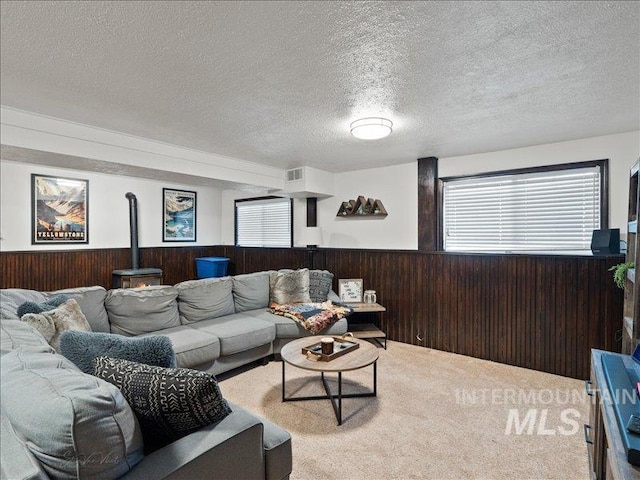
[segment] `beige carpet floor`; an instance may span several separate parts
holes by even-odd
[[[308,480],[339,479],[453,479],[468,478],[493,479],[589,479],[587,454],[582,425],[588,422],[588,401],[581,381],[525,369],[390,341],[388,350],[379,349],[377,397],[347,399],[343,401],[344,424],[338,427],[329,400],[281,403],[281,362],[273,362],[221,380],[221,390],[226,398],[286,428],[292,434],[293,456],[292,479]],[[287,365],[287,394],[298,396],[324,394],[319,375]],[[364,391],[372,385],[372,367],[344,374],[345,391]],[[524,423],[526,415],[535,416],[535,423]],[[507,433],[511,409],[511,431]],[[330,376],[334,388],[336,376]]]

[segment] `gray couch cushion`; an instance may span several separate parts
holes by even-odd
[[[24,439],[30,450],[50,477],[65,479],[86,478],[99,479],[112,479],[124,474],[144,456],[141,433],[133,412],[117,388],[95,377],[81,373],[77,368],[58,368],[58,364],[65,367],[67,361],[59,362],[60,355],[28,352],[18,349],[4,356],[0,367],[2,388],[0,392],[3,409],[17,433]]]
[[[183,324],[190,324],[204,320],[220,317],[235,313],[232,291],[232,280],[228,277],[221,278],[211,278],[196,280],[192,280],[179,283],[175,286],[178,292],[178,304],[180,315],[180,322]]]
[[[297,338],[314,335],[309,331],[305,329],[292,319],[278,315],[273,314],[267,311],[262,310],[247,311],[244,315],[249,315],[255,318],[266,321],[273,324],[276,329],[276,338]],[[332,335],[341,335],[347,332],[348,328],[347,318],[342,318],[321,331],[317,335],[325,334]]]
[[[22,346],[27,347],[46,347],[50,352],[54,352],[42,335],[34,328],[26,323],[19,320],[5,320],[0,322],[0,354],[5,354]]]
[[[176,367],[176,357],[170,339],[165,336],[155,335],[131,338],[115,334],[100,332],[85,332],[73,330],[62,332],[60,340],[60,353],[75,364],[79,369],[88,374],[93,374],[93,359],[102,356],[121,359],[162,367]]]
[[[50,298],[58,294],[64,294],[77,301],[82,311],[94,332],[110,332],[109,318],[106,310],[104,304],[107,293],[106,289],[101,286],[91,286],[87,287],[72,288],[45,293],[46,298]]]
[[[19,320],[17,313],[18,307],[23,303],[29,301],[37,303],[42,303],[46,301],[46,297],[43,293],[34,290],[20,289],[0,289],[0,319],[8,319]]]
[[[16,433],[8,418],[4,413],[1,414],[0,437],[0,478],[10,480],[16,479],[25,480],[48,480],[49,478],[44,471],[39,463],[25,444],[23,439]]]
[[[309,270],[305,268],[296,271],[284,270],[276,272],[270,272],[270,302],[274,302],[279,304],[298,303],[310,303],[309,290]]]
[[[325,302],[332,287],[332,283],[334,275],[330,272],[326,270],[309,270],[309,295],[312,302]]]
[[[176,357],[178,367],[184,368],[188,368],[212,362],[220,356],[220,342],[218,338],[205,332],[196,330],[188,326],[179,326],[168,329],[161,330],[149,335],[162,335],[166,336],[171,340]]]
[[[275,326],[271,323],[242,313],[227,316],[215,319],[202,321],[192,325],[192,328],[218,337],[220,341],[220,349],[221,355],[229,355],[256,347],[268,344],[274,340],[276,332]]]
[[[177,302],[178,290],[172,286],[151,286],[146,288],[123,289],[110,290],[107,294],[105,301],[105,305],[111,325],[111,332],[127,336],[133,336],[173,327],[180,325]]]
[[[235,305],[235,309],[236,313],[262,308],[268,308],[269,302],[269,272],[258,272],[254,273],[239,275],[232,277],[233,287],[233,297]]]

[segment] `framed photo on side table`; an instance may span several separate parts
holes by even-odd
[[[88,180],[51,176],[47,175],[31,174],[32,241],[32,245],[51,244],[88,244]]]
[[[196,241],[196,192],[163,188],[163,242],[189,242]]]
[[[363,300],[363,279],[339,279],[338,283],[339,287],[339,296],[342,301],[347,303],[352,302],[357,303],[361,303]]]

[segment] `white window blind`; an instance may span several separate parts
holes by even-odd
[[[291,204],[289,198],[276,198],[272,199],[264,199],[236,202],[236,245],[251,247],[291,247],[291,233],[292,229]]]
[[[448,180],[443,184],[444,247],[445,251],[538,251],[589,250],[593,229],[600,229],[601,207],[600,189],[601,175],[599,166],[585,167],[509,175],[504,175]]]

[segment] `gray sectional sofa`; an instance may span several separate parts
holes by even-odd
[[[140,433],[134,415],[118,389],[104,381],[83,373],[72,363],[54,351],[37,331],[17,318],[17,307],[26,301],[41,303],[55,295],[64,293],[77,301],[92,330],[130,336],[166,335],[172,342],[178,366],[218,374],[278,353],[287,341],[311,334],[292,320],[269,313],[269,271],[238,276],[186,281],[173,286],[109,290],[96,286],[47,292],[19,289],[0,289],[0,322],[2,386],[1,459],[2,478],[155,478],[233,478],[274,480],[288,478],[292,467],[290,435],[280,427],[233,404],[232,413],[218,423],[205,427],[146,456],[140,454]],[[101,437],[111,428],[118,432],[117,446],[102,452]],[[347,331],[347,319],[340,319],[321,333],[340,335]],[[339,301],[335,293],[329,292],[328,299]]]

